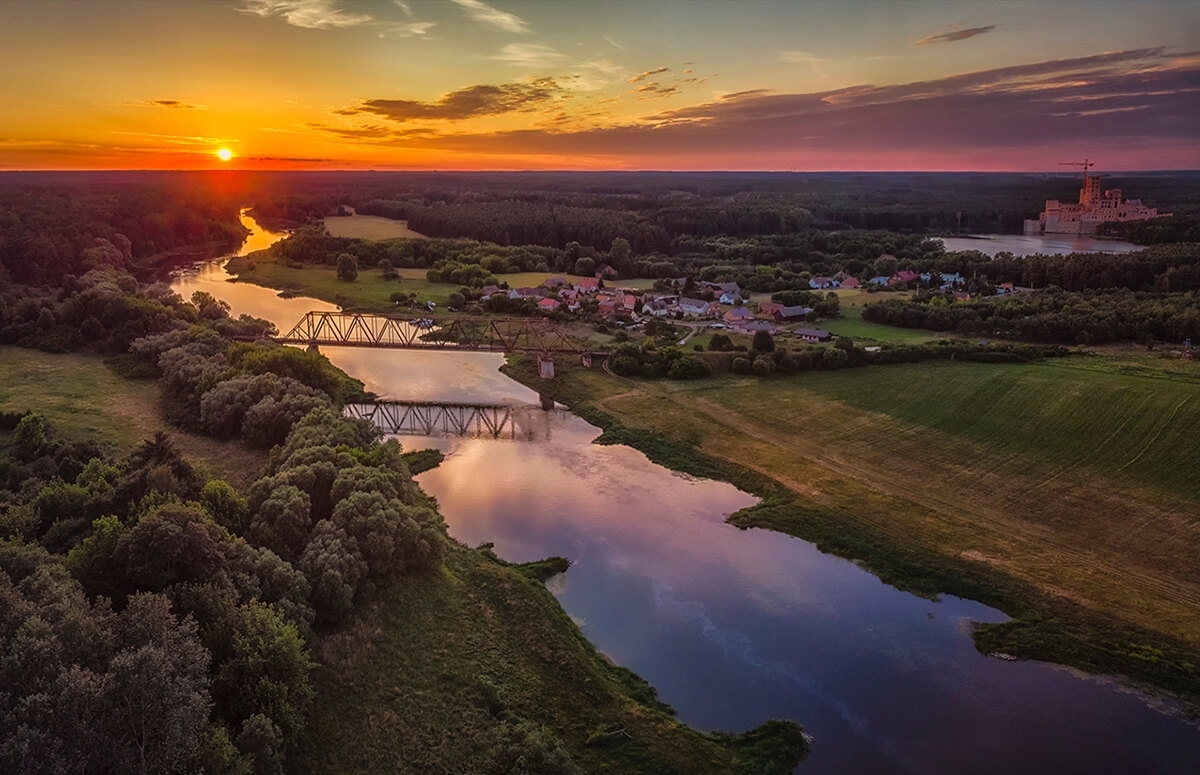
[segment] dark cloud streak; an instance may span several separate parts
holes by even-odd
[[[478,117],[530,111],[566,95],[554,79],[542,78],[526,83],[513,83],[498,85],[475,85],[451,92],[434,101],[373,99],[363,101],[359,106],[335,111],[338,115],[373,114],[398,122],[417,120],[440,120],[457,121]]]
[[[962,41],[969,38],[988,33],[996,29],[996,25],[989,25],[985,26],[928,36],[916,42],[914,45],[919,46],[941,43]]]

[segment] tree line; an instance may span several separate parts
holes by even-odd
[[[1069,344],[1095,344],[1118,341],[1155,342],[1178,342],[1200,338],[1200,291],[1167,294],[1114,290],[1072,292],[1053,288],[1033,293],[959,301],[941,293],[922,293],[911,299],[890,299],[865,305],[862,314],[864,320],[889,325],[955,333],[966,336],[999,336],[1030,341]]]

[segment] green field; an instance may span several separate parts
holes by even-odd
[[[441,308],[446,308],[449,294],[459,291],[459,286],[445,283],[430,283],[425,278],[425,270],[400,269],[400,280],[384,280],[380,270],[368,268],[360,270],[357,280],[349,282],[338,279],[335,267],[320,265],[285,265],[278,262],[268,252],[264,251],[242,259],[233,259],[227,266],[228,271],[236,275],[238,280],[315,298],[347,308],[375,312],[388,312],[397,309],[389,297],[395,293],[416,294],[421,301],[432,301]]]
[[[724,736],[702,734],[683,725],[656,705],[650,687],[627,671],[612,666],[587,642],[543,584],[479,551],[454,548],[438,573],[409,578],[352,629],[322,637],[313,650],[322,665],[315,674],[318,697],[300,772],[374,775],[378,773],[566,772],[538,768],[536,756],[526,753],[525,768],[479,769],[502,750],[519,749],[530,740],[558,742],[584,773],[789,773],[794,759],[762,759],[762,749]]]
[[[31,411],[45,415],[54,429],[64,437],[97,440],[115,444],[119,454],[128,453],[139,443],[160,431],[167,431],[185,456],[214,474],[236,485],[244,484],[255,478],[266,461],[266,453],[249,449],[238,443],[225,443],[170,427],[159,417],[159,386],[154,380],[130,380],[115,375],[99,357],[81,354],[51,354],[5,346],[0,351],[0,410],[10,412]]]
[[[356,215],[346,216],[333,216],[324,218],[323,222],[328,232],[335,237],[339,237],[372,240],[381,240],[401,238],[414,239],[426,239],[424,235],[408,229],[407,221],[395,220],[378,216]]]
[[[837,291],[840,305],[841,317],[835,320],[823,321],[816,326],[830,330],[834,335],[852,337],[859,345],[869,345],[889,343],[904,344],[921,343],[942,337],[944,335],[923,330],[894,327],[862,321],[862,309],[866,304],[894,297],[907,297],[909,293],[869,293],[861,290]]]
[[[764,505],[733,516],[738,524],[763,526],[809,538],[828,550],[863,560],[892,583],[926,592],[953,591],[1000,606],[1019,620],[1006,630],[1011,641],[989,641],[989,647],[1131,676],[1200,699],[1200,503],[1200,444],[1200,366],[1175,360],[1156,368],[1157,359],[1127,355],[1119,359],[1079,356],[1027,365],[937,362],[807,373],[770,379],[726,377],[684,383],[617,380],[598,370],[564,369],[556,380],[559,397],[588,413],[598,408],[629,428],[615,437],[672,466],[725,479],[766,497]],[[1148,663],[1140,652],[1150,642],[1157,655]]]

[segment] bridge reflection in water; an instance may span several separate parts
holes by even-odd
[[[549,439],[551,432],[551,412],[536,405],[523,404],[380,401],[379,402],[347,404],[343,410],[346,416],[369,421],[387,435],[487,438],[523,441],[537,441]]]

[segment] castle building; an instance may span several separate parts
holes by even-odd
[[[1100,175],[1085,174],[1078,203],[1061,202],[1057,200],[1047,200],[1045,209],[1037,219],[1027,219],[1024,223],[1024,232],[1029,235],[1052,234],[1094,234],[1101,223],[1120,221],[1135,221],[1167,216],[1171,214],[1159,214],[1156,208],[1146,207],[1137,199],[1123,199],[1121,189],[1109,189],[1101,192]]]

